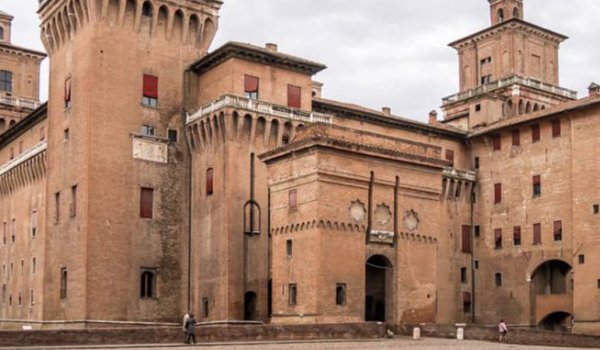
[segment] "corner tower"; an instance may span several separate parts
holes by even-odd
[[[445,122],[466,129],[489,124],[504,118],[536,111],[576,98],[575,92],[559,86],[559,46],[567,37],[531,23],[524,20],[523,0],[488,0],[490,5],[491,22],[493,26],[448,44],[457,51],[459,58],[459,78],[460,92],[443,99],[443,108],[445,112]]]
[[[41,0],[40,4],[41,38],[50,56],[50,87],[48,109],[48,215],[45,270],[47,285],[44,295],[44,318],[50,320],[87,320],[87,325],[99,320],[138,321],[173,321],[186,307],[186,246],[183,241],[187,230],[186,179],[187,159],[180,139],[184,72],[189,64],[205,54],[216,32],[221,0]]]

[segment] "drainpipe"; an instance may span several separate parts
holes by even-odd
[[[181,111],[182,130],[186,140],[186,148],[189,161],[188,174],[188,254],[187,261],[188,259],[187,284],[187,310],[191,310],[192,304],[191,296],[192,284],[192,168],[193,168],[192,164],[193,158],[192,156],[191,141],[187,132],[186,133],[187,111],[186,109],[189,97],[188,95],[189,75],[192,72],[188,69],[183,72],[183,101]]]
[[[267,225],[267,261],[267,281],[268,315],[269,320],[272,316],[272,285],[271,274],[272,258],[271,247],[272,243],[271,226],[271,189],[269,185],[268,190]]]
[[[471,313],[472,323],[475,323],[476,319],[476,303],[475,292],[476,288],[475,271],[475,236],[474,213],[474,208],[475,188],[476,182],[473,182],[471,187],[470,202],[470,214],[471,236],[471,298]]]
[[[371,171],[370,174],[370,179],[368,193],[368,220],[366,236],[366,242],[364,242],[368,245],[370,240],[370,236],[372,228],[372,198],[374,183],[374,176],[375,176],[373,171]]]

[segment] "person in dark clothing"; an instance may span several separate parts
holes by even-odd
[[[196,344],[195,331],[195,326],[197,322],[195,318],[194,314],[189,314],[189,318],[186,323],[187,336],[185,344],[190,344],[190,341],[193,340],[193,344]]]

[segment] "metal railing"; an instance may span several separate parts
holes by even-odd
[[[0,104],[5,104],[17,107],[32,109],[33,110],[40,106],[41,104],[40,102],[35,100],[3,95],[5,96],[0,96]]]
[[[473,89],[462,92],[443,98],[443,105],[445,105],[453,103],[477,96],[484,93],[489,92],[508,86],[519,84],[528,87],[534,88],[562,96],[571,99],[577,99],[577,93],[578,92],[550,84],[548,84],[538,80],[517,75],[512,75],[514,76],[491,82],[487,84],[479,86]]]
[[[332,124],[333,116],[321,113],[301,110],[273,104],[267,102],[255,100],[235,95],[224,95],[219,98],[195,111],[187,116],[187,124],[191,123],[204,116],[215,112],[224,108],[233,108],[280,117],[293,120],[303,121],[309,123],[319,122],[322,123]]]

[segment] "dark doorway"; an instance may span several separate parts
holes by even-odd
[[[268,284],[268,317],[270,318],[272,315],[272,279],[269,279]]]
[[[555,312],[547,316],[540,322],[539,327],[544,330],[559,332],[568,332],[571,327],[571,314],[564,312]]]
[[[244,300],[244,320],[250,321],[252,320],[256,320],[257,315],[256,314],[256,310],[257,296],[255,292],[249,291],[245,293]]]
[[[390,281],[392,266],[390,262],[386,257],[379,255],[375,255],[370,258],[366,264],[365,298],[365,321],[375,321],[386,322],[386,304],[387,299],[386,290]]]
[[[572,269],[570,265],[560,260],[550,260],[540,265],[534,272],[532,278],[536,295],[566,294],[570,293],[570,289],[568,285],[569,279],[569,274]]]

